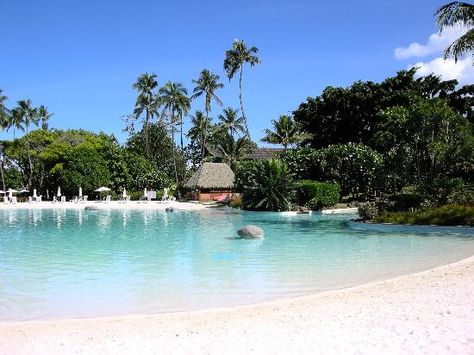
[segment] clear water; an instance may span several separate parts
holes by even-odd
[[[62,210],[0,210],[0,320],[13,320],[99,316],[199,309],[251,303],[349,286],[429,268],[461,259],[474,254],[474,237],[468,232],[445,230],[441,232],[419,229],[383,232],[354,228],[348,221],[351,216],[298,215],[290,217],[272,213],[240,212],[226,209],[195,212],[131,211],[111,210],[92,211]],[[265,230],[265,240],[236,240],[236,230],[244,224],[257,224]]]

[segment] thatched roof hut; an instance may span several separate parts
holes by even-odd
[[[234,186],[235,175],[229,166],[224,163],[212,163],[205,162],[201,166],[187,182],[184,186],[185,188],[194,189],[224,190],[231,190]]]

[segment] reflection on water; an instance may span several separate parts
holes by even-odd
[[[78,317],[197,309],[250,303],[351,285],[425,269],[472,255],[474,251],[474,236],[446,229],[442,232],[406,229],[402,231],[365,229],[348,222],[351,216],[323,215],[283,216],[279,214],[243,212],[229,209],[168,213],[161,211],[104,210],[94,211],[58,209],[54,210],[6,210],[0,212],[0,319],[30,319],[64,317]],[[244,240],[237,237],[236,230],[246,224],[256,224],[265,230],[265,239]]]

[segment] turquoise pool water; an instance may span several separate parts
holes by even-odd
[[[279,214],[243,212],[228,209],[193,212],[133,211],[109,210],[91,211],[65,210],[0,210],[0,320],[15,320],[99,316],[201,309],[258,302],[354,285],[429,268],[457,260],[474,254],[474,237],[468,233],[430,230],[424,234],[423,229],[385,232],[354,227],[348,220],[354,216],[318,215],[283,216]],[[239,240],[235,238],[237,229],[244,224],[257,224],[265,230],[265,240]]]

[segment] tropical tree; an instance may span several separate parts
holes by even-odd
[[[456,62],[463,54],[471,53],[474,57],[474,5],[465,2],[455,1],[447,4],[439,8],[436,13],[436,20],[437,24],[440,29],[440,32],[447,28],[459,23],[470,29],[463,35],[457,39],[445,49],[444,55],[445,59],[453,56]]]
[[[229,132],[229,133],[233,140],[236,133],[245,133],[246,131],[245,120],[243,116],[238,116],[238,110],[229,107],[224,109],[222,114],[217,117],[220,122],[217,127],[217,131],[222,132]]]
[[[39,123],[40,121],[41,123],[41,128],[44,130],[48,130],[49,126],[49,121],[50,117],[54,114],[48,112],[47,107],[46,107],[43,105],[42,105],[38,107],[38,113],[37,111]]]
[[[276,159],[271,159],[257,164],[250,175],[249,184],[244,186],[242,200],[244,208],[252,210],[279,211],[285,211],[290,209],[295,187],[292,174],[290,172],[287,165],[283,161]]]
[[[211,111],[211,101],[214,100],[221,106],[224,104],[222,102],[215,92],[219,89],[223,88],[225,86],[219,82],[220,77],[206,69],[203,69],[200,74],[199,78],[191,81],[195,84],[191,98],[194,99],[204,94],[205,100],[205,104],[204,106],[206,114],[206,118],[209,118],[209,114]]]
[[[26,132],[26,139],[28,159],[29,169],[27,187],[30,188],[32,187],[33,170],[33,164],[31,159],[30,148],[30,143],[28,138],[29,128],[30,124],[38,125],[38,110],[32,106],[31,101],[32,100],[29,99],[25,100],[21,100],[17,102],[18,106],[12,110],[12,122],[15,126],[21,130]]]
[[[170,126],[173,145],[173,160],[176,184],[178,184],[178,177],[175,152],[174,150],[175,134],[176,125],[180,124],[181,142],[181,150],[183,150],[183,116],[187,115],[189,111],[191,99],[187,95],[187,91],[181,83],[176,83],[168,81],[164,86],[159,89],[159,101],[163,108],[162,115],[168,117]]]
[[[262,141],[272,144],[279,144],[283,145],[285,152],[289,145],[296,144],[301,142],[306,139],[310,138],[310,135],[302,133],[298,124],[290,117],[286,115],[281,115],[278,120],[272,120],[273,131],[269,129],[265,129],[265,137],[262,138]]]
[[[5,103],[5,101],[9,98],[3,94],[3,90],[1,88],[0,90],[0,127],[5,128],[7,128],[8,124],[9,116],[9,110],[6,108]]]
[[[213,128],[211,119],[207,117],[200,111],[196,111],[195,115],[191,116],[191,120],[192,126],[188,132],[187,137],[193,141],[198,143],[200,147],[200,162],[202,162],[204,155],[205,149],[205,145],[208,141],[208,139],[211,134],[212,128]]]
[[[218,142],[214,144],[210,144],[206,145],[207,150],[211,153],[211,155],[223,162],[227,163],[231,167],[234,172],[237,167],[237,163],[244,158],[250,153],[252,148],[254,147],[254,143],[250,141],[247,137],[241,137],[236,140],[232,137],[229,133],[225,132],[216,139]]]
[[[242,81],[244,64],[247,63],[252,67],[260,63],[260,60],[257,55],[258,49],[254,46],[248,49],[243,40],[236,39],[233,43],[232,49],[226,51],[224,63],[224,68],[230,81],[237,72],[239,72],[239,94],[240,108],[244,122],[245,132],[248,138],[250,139],[250,134],[248,128],[247,118],[244,109],[242,95]]]
[[[151,121],[155,115],[157,115],[159,106],[159,102],[153,90],[158,87],[157,76],[155,73],[146,73],[139,76],[132,87],[139,92],[138,93],[133,114],[136,120],[145,112],[143,127],[143,131],[145,135],[146,149],[148,157],[150,157],[149,126]]]

